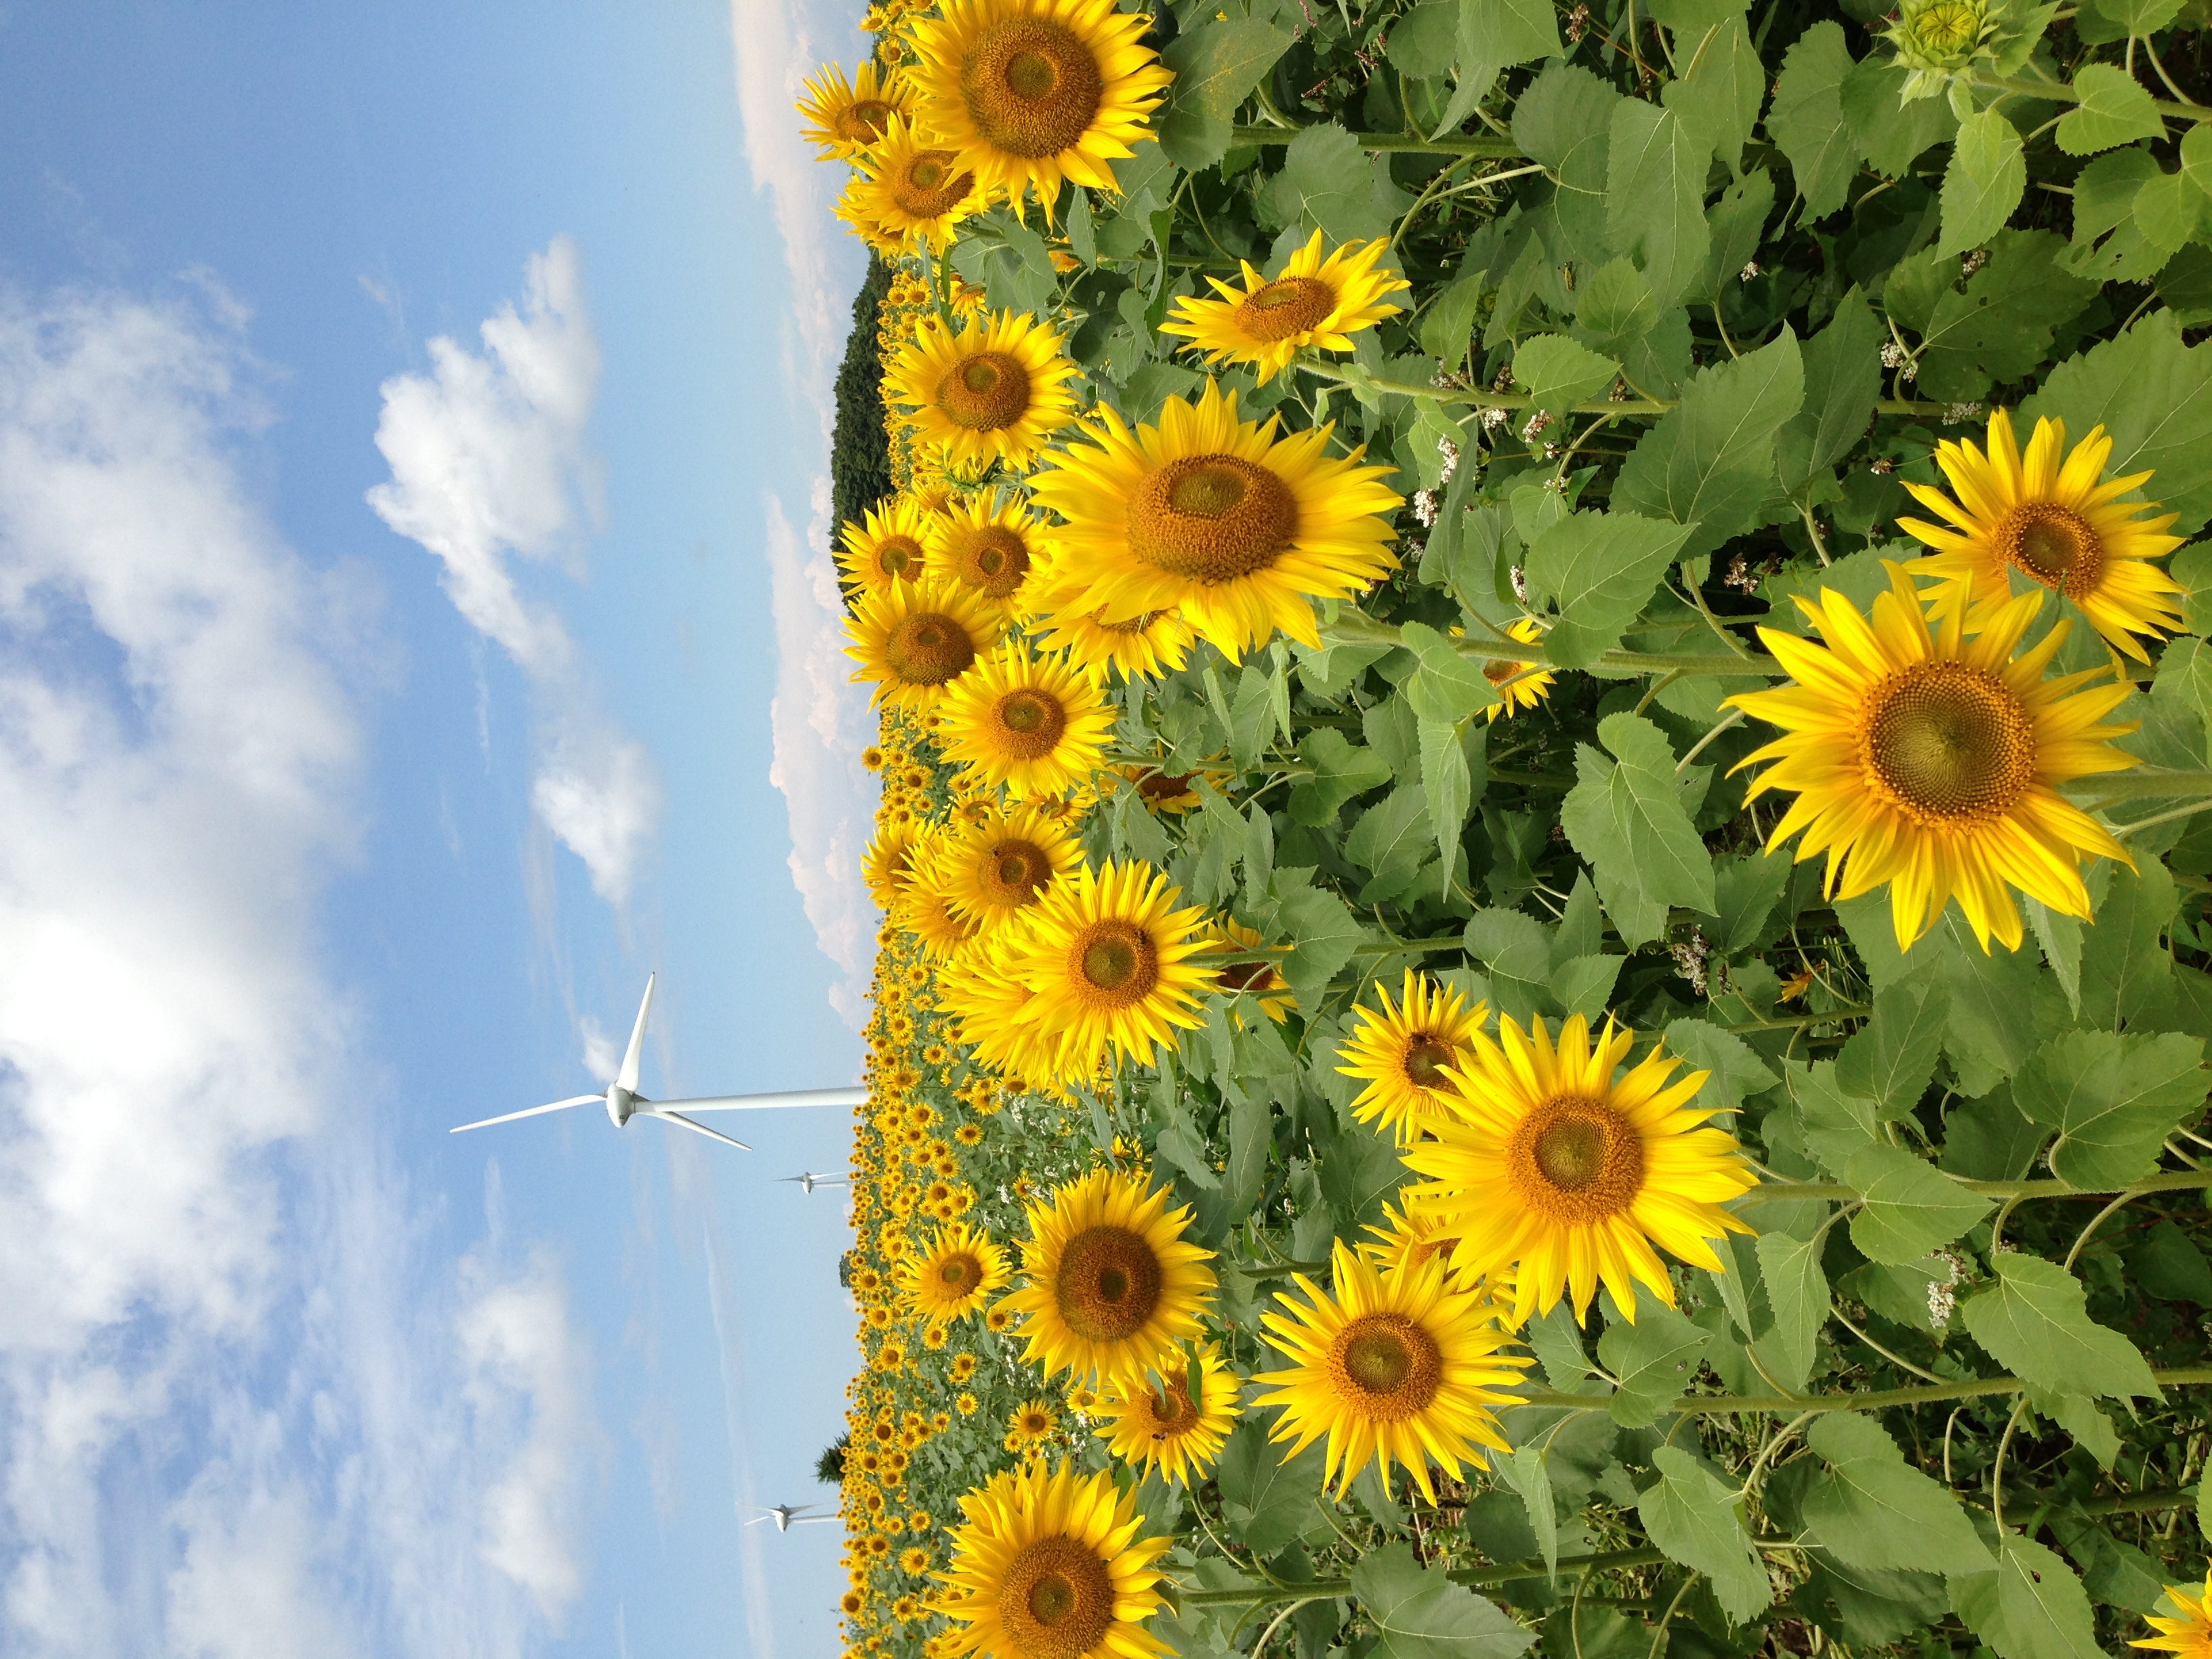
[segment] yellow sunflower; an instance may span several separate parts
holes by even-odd
[[[1117,10],[1114,0],[945,0],[941,17],[919,22],[914,41],[917,60],[911,72],[923,122],[939,139],[969,156],[988,188],[1002,189],[1018,204],[1032,187],[1050,218],[1064,179],[1110,191],[1118,189],[1109,162],[1131,155],[1152,109],[1173,78],[1140,39],[1152,24],[1149,15]]]
[[[2179,514],[2142,520],[2158,503],[2120,501],[2154,476],[2149,471],[2110,480],[2102,477],[2113,443],[2099,425],[2061,461],[2066,434],[2063,421],[2040,417],[2023,457],[2008,412],[1999,408],[1990,415],[1986,456],[1969,441],[1939,441],[1936,457],[1958,499],[1934,487],[1907,482],[1907,490],[1953,528],[1903,517],[1898,524],[1936,552],[1911,567],[1915,577],[1944,582],[1969,576],[1987,605],[2002,599],[2014,573],[2073,602],[2106,641],[2138,660],[2148,660],[2137,635],[2155,638],[2180,628],[2183,616],[2174,602],[2185,591],[2151,562],[2181,545],[2181,538],[2163,533]],[[1937,617],[1946,614],[1953,596],[1939,595]]]
[[[926,579],[919,583],[899,582],[860,595],[846,627],[854,642],[846,653],[862,665],[850,678],[856,682],[876,682],[872,703],[926,710],[1000,638],[1003,624],[992,608],[966,588],[941,579]]]
[[[1340,1048],[1338,1073],[1366,1081],[1366,1086],[1353,1102],[1354,1115],[1363,1122],[1377,1121],[1395,1133],[1401,1146],[1411,1145],[1455,1109],[1457,1097],[1446,1068],[1466,1062],[1489,1012],[1486,1003],[1468,1004],[1462,994],[1425,974],[1407,969],[1400,999],[1395,1005],[1386,987],[1376,986],[1380,1010],[1358,1005],[1352,1030]]]
[[[2182,1656],[2186,1659],[2212,1659],[2212,1572],[2208,1572],[2204,1590],[2193,1597],[2178,1585],[2166,1586],[2166,1595],[2183,1617],[2175,1620],[2147,1615],[2145,1622],[2158,1634],[2150,1638],[2131,1640],[2128,1645],[2141,1649],[2161,1650]]]
[[[1824,636],[1826,647],[1764,628],[1759,635],[1795,683],[1728,700],[1786,732],[1738,764],[1772,762],[1747,791],[1747,799],[1777,788],[1798,795],[1767,838],[1770,851],[1802,830],[1797,860],[1827,853],[1826,891],[1848,901],[1889,882],[1894,931],[1902,950],[1935,923],[1954,896],[1986,951],[1992,936],[2016,950],[2022,933],[2010,886],[2064,914],[2087,919],[2091,906],[2077,866],[2083,854],[2133,860],[2103,828],[2056,793],[2062,782],[2138,764],[2107,740],[2135,727],[2102,724],[2132,688],[2100,669],[2046,679],[2045,672],[2071,625],[2062,621],[2021,657],[2012,655],[2044,600],[2037,592],[1980,608],[1965,592],[1934,635],[1907,566],[1891,563],[1892,591],[1876,596],[1869,620],[1832,589],[1797,604]],[[1979,634],[1963,636],[1967,610],[1977,610]]]
[[[863,873],[879,908],[888,911],[893,909],[914,876],[912,862],[921,840],[919,830],[909,825],[880,828],[867,848],[863,861]]]
[[[1708,1073],[1674,1074],[1681,1062],[1656,1045],[1645,1059],[1618,1079],[1635,1036],[1609,1021],[1595,1040],[1579,1013],[1564,1021],[1555,1046],[1541,1017],[1526,1031],[1510,1018],[1501,1018],[1498,1040],[1474,1033],[1472,1059],[1450,1068],[1460,1094],[1456,1113],[1431,1124],[1434,1137],[1402,1154],[1407,1168],[1430,1180],[1400,1194],[1408,1213],[1457,1237],[1449,1261],[1462,1275],[1489,1275],[1511,1266],[1515,1277],[1513,1323],[1547,1312],[1566,1291],[1582,1318],[1601,1282],[1632,1322],[1638,1282],[1672,1306],[1674,1291],[1654,1243],[1698,1267],[1725,1271],[1706,1240],[1750,1229],[1720,1206],[1757,1184],[1731,1135],[1704,1125],[1712,1111],[1692,1105]]]
[[[1164,1480],[1188,1484],[1203,1476],[1219,1455],[1231,1426],[1241,1414],[1238,1379],[1223,1364],[1218,1347],[1208,1342],[1197,1352],[1201,1371],[1200,1397],[1194,1402],[1189,1390],[1188,1364],[1171,1355],[1158,1380],[1141,1379],[1108,1387],[1103,1401],[1104,1420],[1097,1431],[1113,1455],[1137,1467],[1158,1469]]]
[[[1013,1449],[1038,1443],[1048,1439],[1058,1430],[1058,1419],[1046,1401],[1041,1399],[1032,1399],[1018,1406],[1008,1419],[1007,1449]]]
[[[1042,1364],[1047,1379],[1066,1370],[1079,1380],[1133,1383],[1164,1361],[1176,1343],[1195,1337],[1216,1285],[1211,1252],[1183,1240],[1192,1212],[1186,1206],[1170,1211],[1168,1190],[1148,1191],[1145,1176],[1100,1168],[1054,1190],[1048,1202],[1028,1206],[1030,1238],[1023,1244],[1024,1282],[1001,1305],[1024,1316],[1019,1334],[1027,1340],[1024,1359]]]
[[[878,142],[893,117],[908,110],[912,96],[898,74],[881,75],[873,61],[862,64],[849,82],[841,64],[827,64],[804,82],[806,95],[799,101],[796,110],[811,124],[802,129],[802,136],[816,146],[818,157],[851,156]]]
[[[992,603],[1009,606],[1020,592],[1036,561],[1033,540],[1042,521],[1013,495],[997,501],[978,495],[952,504],[931,526],[927,544],[933,568],[969,586]]]
[[[839,204],[838,215],[867,240],[888,252],[915,246],[942,252],[957,237],[957,224],[988,205],[988,194],[979,188],[973,167],[960,155],[921,137],[908,119],[893,114],[879,142],[853,158],[859,174],[849,183]],[[867,235],[871,224],[879,228],[880,235]]]
[[[903,494],[864,513],[862,522],[844,525],[836,562],[847,583],[866,591],[885,588],[898,581],[917,582],[931,571],[926,546],[935,516],[911,497]]]
[[[885,369],[883,392],[895,416],[922,441],[944,446],[949,459],[957,463],[997,460],[1016,466],[1027,466],[1048,436],[1075,419],[1075,403],[1066,385],[1079,371],[1062,350],[1062,338],[1030,313],[1002,312],[969,321],[957,336],[927,319]]]
[[[938,990],[941,1003],[958,1027],[960,1042],[970,1048],[970,1064],[1025,1081],[1054,1076],[1058,1047],[1053,1034],[1027,1017],[1036,994],[1015,969],[1011,942],[1019,927],[1018,921],[985,938],[939,969]]]
[[[1513,1329],[1514,1274],[1510,1266],[1483,1275],[1465,1275],[1451,1264],[1450,1256],[1458,1239],[1437,1218],[1406,1213],[1386,1200],[1383,1206],[1384,1224],[1364,1228],[1374,1237],[1359,1241],[1357,1245],[1361,1254],[1382,1267],[1397,1271],[1408,1270],[1433,1257],[1444,1261],[1446,1279],[1451,1288],[1474,1292],[1482,1316]]]
[[[1082,565],[1044,532],[1036,569],[1018,606],[1018,614],[1034,628],[1041,649],[1060,654],[1094,674],[1127,680],[1159,678],[1182,667],[1196,635],[1173,609],[1150,612],[1109,622],[1104,611],[1084,609],[1077,601],[1088,584]]]
[[[1053,1034],[1055,1074],[1071,1082],[1094,1076],[1110,1050],[1139,1065],[1152,1065],[1158,1045],[1172,1042],[1174,1029],[1198,1026],[1197,995],[1213,986],[1217,976],[1201,958],[1218,943],[1203,930],[1201,910],[1174,908],[1181,892],[1140,860],[1117,865],[1110,860],[1094,874],[1087,865],[1051,890],[1011,944],[1010,969],[1035,994],[1019,1012],[1020,1020]]]
[[[944,890],[919,878],[909,886],[892,914],[898,925],[917,940],[929,957],[939,962],[955,956],[979,937],[982,930],[977,920],[953,910]]]
[[[1096,681],[1055,659],[1036,657],[1019,641],[1010,641],[950,688],[942,708],[944,756],[1019,799],[1059,795],[1086,780],[1103,762],[1104,744],[1119,714]]]
[[[1265,278],[1252,264],[1242,260],[1243,289],[1208,277],[1219,299],[1178,298],[1173,318],[1161,324],[1160,333],[1188,337],[1208,363],[1254,363],[1263,385],[1284,370],[1303,346],[1347,352],[1355,347],[1349,335],[1403,311],[1383,296],[1410,289],[1402,276],[1375,270],[1389,246],[1385,239],[1343,244],[1323,259],[1322,232],[1316,231],[1275,278]]]
[[[944,893],[949,908],[994,933],[1040,901],[1048,890],[1081,866],[1081,849],[1064,827],[1031,808],[1018,808],[1003,814],[993,812],[974,825],[946,832],[933,850],[926,876],[927,882]]]
[[[1001,1474],[960,1499],[965,1522],[951,1529],[952,1559],[947,1569],[934,1575],[945,1588],[933,1608],[957,1622],[941,1638],[945,1654],[988,1656],[988,1659],[1152,1659],[1170,1650],[1145,1627],[1164,1600],[1156,1588],[1163,1576],[1155,1565],[1173,1541],[1170,1537],[1143,1538],[1133,1493],[1117,1495],[1109,1471],[1082,1476],[1064,1462],[1048,1473],[1041,1464]]]
[[[1556,676],[1535,662],[1492,659],[1486,663],[1482,672],[1502,698],[1487,708],[1487,720],[1493,722],[1502,716],[1512,716],[1525,708],[1534,708],[1548,696]],[[1522,642],[1535,642],[1541,638],[1542,627],[1534,618],[1523,617],[1510,623],[1505,630],[1509,637]]]
[[[1457,1480],[1465,1463],[1487,1468],[1481,1448],[1508,1451],[1492,1407],[1520,1403],[1510,1389],[1531,1359],[1501,1352],[1508,1336],[1479,1310],[1474,1296],[1449,1287],[1441,1261],[1432,1258],[1407,1271],[1382,1271],[1340,1240],[1333,1245],[1333,1293],[1300,1274],[1293,1281],[1307,1300],[1261,1316],[1267,1340],[1292,1363],[1284,1370],[1259,1374],[1254,1382],[1273,1387],[1256,1404],[1282,1408],[1269,1439],[1291,1443],[1290,1457],[1326,1434],[1325,1485],[1333,1480],[1339,1496],[1364,1467],[1375,1462],[1387,1490],[1393,1461],[1403,1464],[1425,1498],[1436,1501],[1428,1468],[1432,1460]]]
[[[1199,809],[1202,804],[1197,786],[1201,780],[1210,782],[1218,793],[1231,781],[1229,775],[1197,771],[1178,774],[1167,772],[1162,766],[1127,763],[1109,769],[1134,787],[1142,804],[1152,815],[1179,817]]]
[[[1334,425],[1279,436],[1279,421],[1240,422],[1236,397],[1211,379],[1195,406],[1180,397],[1168,398],[1158,425],[1132,428],[1109,406],[1102,405],[1083,442],[1058,453],[1032,483],[1035,499],[1067,521],[1054,536],[1068,549],[1068,597],[1060,608],[1121,622],[1171,610],[1235,662],[1280,631],[1316,649],[1320,641],[1310,598],[1351,596],[1395,568],[1389,519],[1403,500],[1380,483],[1392,470],[1327,453]]]
[[[1225,963],[1218,969],[1218,988],[1226,995],[1249,995],[1256,1001],[1262,1013],[1275,1024],[1283,1024],[1297,1005],[1272,958],[1263,957]],[[1265,946],[1267,941],[1260,933],[1229,919],[1221,923],[1225,945],[1250,951]]]
[[[931,1328],[940,1328],[981,1310],[986,1301],[1008,1281],[1010,1272],[1006,1251],[980,1231],[963,1224],[941,1230],[919,1253],[907,1256],[898,1266],[897,1281],[908,1316],[923,1318]]]

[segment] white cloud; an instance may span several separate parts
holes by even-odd
[[[240,319],[106,295],[34,301],[0,292],[0,1647],[9,1654],[510,1653],[563,1583],[505,1516],[550,1492],[544,1450],[522,1454],[497,1440],[478,1444],[453,1403],[477,1376],[529,1423],[526,1450],[573,1432],[583,1371],[573,1337],[535,1368],[471,1369],[459,1324],[447,1344],[410,1346],[421,1310],[464,1306],[461,1285],[424,1280],[422,1214],[361,1115],[332,1109],[374,1096],[360,1060],[361,1032],[314,934],[317,900],[355,853],[362,731],[351,684],[377,667],[325,653],[358,629],[358,594],[285,546],[239,480],[240,451],[266,421],[252,391],[261,372],[228,331]],[[489,1526],[475,1494],[520,1494]]]
[[[396,375],[384,383],[376,441],[392,477],[367,492],[370,506],[392,530],[417,542],[442,562],[444,587],[465,620],[506,651],[531,681],[544,710],[532,799],[542,822],[585,863],[596,891],[617,905],[626,900],[661,800],[649,756],[599,713],[574,641],[556,608],[526,593],[510,560],[579,562],[586,533],[603,516],[604,477],[587,432],[602,359],[582,290],[577,248],[565,234],[528,259],[522,306],[506,301],[480,326],[481,356],[446,336],[429,341],[430,373]]]

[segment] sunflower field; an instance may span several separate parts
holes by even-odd
[[[866,61],[812,79],[798,112],[875,259],[839,404],[885,411],[839,476],[850,653],[881,714],[882,805],[865,872],[884,908],[846,1263],[865,1350],[842,1460],[852,1654],[1006,1659],[1516,1659],[1892,1653],[2066,1659],[2145,1648],[2211,1659],[2212,1240],[2212,7],[2203,0],[1583,0],[884,1],[866,15]]]

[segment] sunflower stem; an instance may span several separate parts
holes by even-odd
[[[1532,398],[1525,394],[1496,392],[1483,388],[1450,388],[1386,380],[1370,375],[1350,363],[1326,364],[1301,358],[1291,366],[1323,380],[1381,395],[1398,396],[1444,404],[1519,410],[1531,407]],[[1642,398],[1573,404],[1569,414],[1661,416],[1679,407],[1678,400]],[[1931,419],[1948,424],[1966,424],[1972,417],[1950,418],[1954,411],[1968,406],[1917,400],[1890,398],[1879,400],[1875,406],[1875,413]]]
[[[1734,678],[1787,678],[1787,671],[1771,657],[1753,654],[1740,657],[1718,653],[1655,653],[1614,650],[1601,653],[1589,667],[1613,677],[1678,672],[1686,676],[1705,675]],[[1401,645],[1401,631],[1346,605],[1323,631],[1324,645]],[[1458,637],[1448,641],[1457,654],[1479,660],[1533,661],[1538,667],[1559,668],[1548,657],[1540,642],[1510,641],[1494,644],[1474,638]],[[2208,778],[2203,792],[2212,792],[2212,778]]]
[[[2151,798],[2179,798],[2212,795],[2212,771],[2190,771],[2144,768],[2120,775],[2079,781],[2082,793],[2078,804],[2097,805],[2120,799]]]
[[[2042,1198],[2100,1197],[2123,1192],[2130,1195],[2212,1188],[2212,1171],[2162,1172],[2121,1188],[2107,1187],[2083,1188],[2054,1178],[1999,1182],[1948,1176],[1960,1189],[1989,1197],[2020,1200]],[[1735,1201],[1740,1207],[1770,1202],[1814,1200],[1851,1200],[1863,1197],[1856,1189],[1840,1182],[1762,1182]]]
[[[1503,160],[1525,160],[1525,154],[1510,138],[1449,134],[1428,138],[1415,133],[1354,133],[1350,136],[1364,149],[1372,153],[1432,154]],[[1289,143],[1304,127],[1242,126],[1233,128],[1232,143],[1237,145],[1275,145]]]
[[[1712,1415],[1761,1414],[1799,1416],[1842,1411],[1863,1411],[2022,1392],[2029,1385],[2015,1376],[1996,1376],[1879,1390],[1844,1390],[1830,1394],[1755,1395],[1683,1395],[1662,1408],[1660,1414]],[[1607,1409],[1611,1396],[1532,1391],[1520,1397],[1521,1405],[1579,1412]],[[2212,1365],[2154,1369],[2153,1377],[2162,1385],[2189,1386],[2212,1382]]]

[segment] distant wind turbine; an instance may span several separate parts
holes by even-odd
[[[780,1182],[787,1183],[794,1182],[801,1185],[803,1193],[811,1194],[817,1185],[839,1184],[849,1184],[848,1171],[835,1171],[824,1174],[805,1172],[791,1177],[778,1178]]]
[[[857,1106],[865,1103],[866,1091],[860,1087],[686,1098],[671,1102],[654,1102],[635,1092],[641,1073],[642,1043],[658,975],[651,975],[617,1078],[603,1094],[585,1095],[454,1127],[456,1133],[601,1102],[618,1129],[635,1117],[647,1117],[678,1125],[741,1150],[752,1150],[747,1144],[696,1121],[674,1108],[682,1107],[696,1112],[814,1106]]]
[[[743,1523],[748,1526],[771,1519],[775,1521],[780,1532],[787,1532],[792,1525],[833,1522],[840,1518],[834,1515],[815,1515],[805,1512],[818,1506],[809,1504],[796,1505],[781,1504],[770,1507],[756,1506],[760,1510],[753,1518]]]

